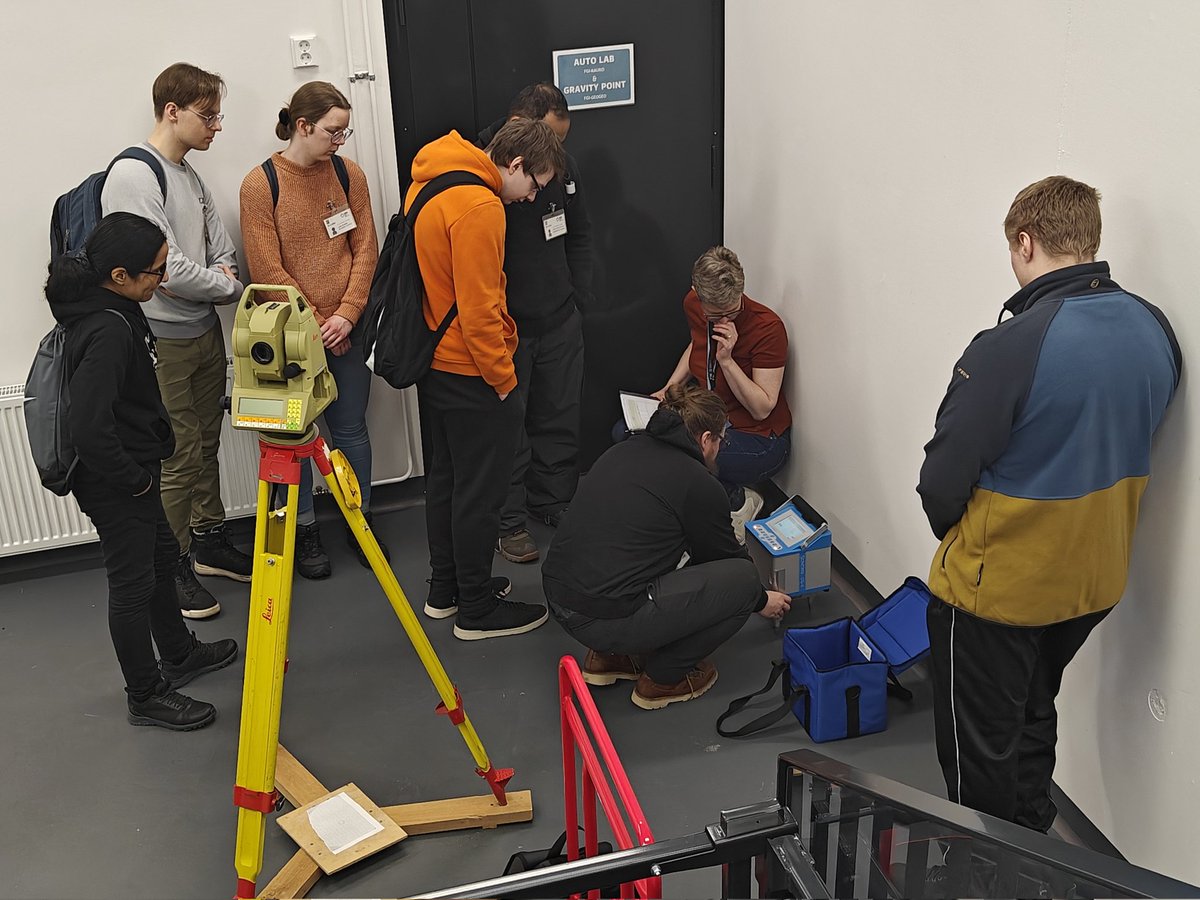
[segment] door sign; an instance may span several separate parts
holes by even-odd
[[[554,82],[562,91],[570,110],[634,104],[634,45],[630,44],[553,51]]]

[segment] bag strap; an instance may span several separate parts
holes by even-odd
[[[130,146],[113,158],[106,170],[106,176],[114,164],[123,159],[133,159],[143,162],[154,172],[165,202],[167,195],[167,185],[165,172],[159,159],[151,152],[140,146]]]
[[[273,209],[277,207],[280,191],[277,173],[272,158],[269,158],[262,163],[261,167],[266,175],[271,192]],[[350,195],[349,174],[344,160],[335,154],[331,159],[336,175],[344,193],[348,204]]]
[[[751,694],[732,701],[725,712],[717,720],[717,731],[722,737],[733,738],[745,737],[768,728],[786,716],[791,709],[797,697],[803,695],[805,700],[805,727],[807,727],[809,704],[808,690],[805,686],[793,687],[790,683],[790,679],[785,679],[781,685],[782,702],[780,706],[735,730],[726,730],[721,726],[724,721],[741,710],[755,697],[769,692],[780,677],[789,668],[786,660],[779,660],[772,663],[772,672],[767,682],[763,688]]]
[[[467,171],[455,170],[438,175],[425,184],[419,191],[408,211],[404,215],[415,247],[415,223],[420,212],[429,201],[444,191],[452,187],[466,185],[476,185],[491,188],[480,176]],[[458,313],[456,300],[447,311],[434,333],[435,337],[434,344],[438,344]]]

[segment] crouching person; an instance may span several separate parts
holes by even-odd
[[[764,590],[743,546],[739,545],[732,530],[727,495],[714,473],[726,426],[726,407],[717,394],[692,384],[670,386],[646,430],[609,449],[584,477],[543,564],[543,585],[551,612],[569,633],[589,649],[582,677],[595,686],[636,679],[631,699],[639,708],[656,709],[705,694],[717,680],[717,669],[707,657],[737,632],[753,612],[770,619],[781,618],[791,605],[787,594]],[[677,568],[686,551],[689,564]]]

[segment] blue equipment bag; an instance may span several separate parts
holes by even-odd
[[[886,699],[889,693],[910,701],[913,695],[896,680],[896,674],[910,667],[930,651],[925,612],[932,593],[919,578],[908,577],[901,587],[857,621],[846,617],[820,626],[788,629],[783,638],[783,659],[773,664],[772,674],[763,689],[733,701],[717,721],[718,734],[736,739],[753,734],[783,719],[790,709],[816,743],[883,731],[888,723]],[[735,731],[721,727],[727,718],[743,709],[752,698],[768,692],[785,671],[789,674],[781,685],[783,704]]]

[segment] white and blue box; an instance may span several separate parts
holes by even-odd
[[[748,550],[764,585],[794,597],[830,588],[832,537],[825,519],[798,495],[794,495],[767,516],[748,522],[746,526]]]

